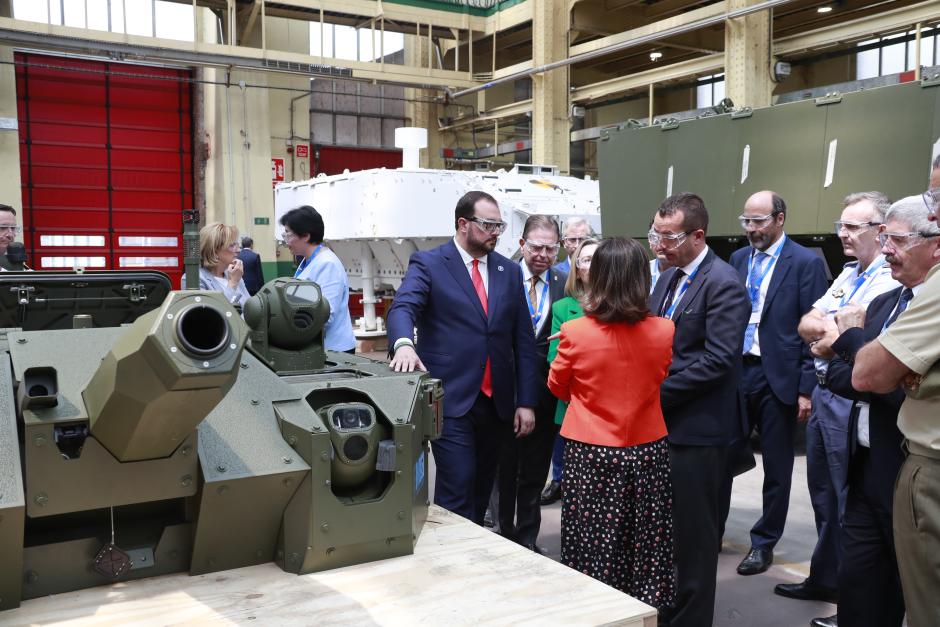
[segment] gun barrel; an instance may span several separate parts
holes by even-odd
[[[120,335],[97,369],[83,393],[92,435],[122,462],[168,457],[223,398],[235,381],[247,335],[245,327],[234,308],[217,292],[183,291],[170,293],[161,307],[140,318]]]

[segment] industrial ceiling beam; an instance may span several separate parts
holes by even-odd
[[[476,85],[464,72],[388,64],[383,64],[326,58],[320,64],[320,57],[277,50],[200,42],[196,43],[75,28],[66,26],[41,24],[0,17],[0,44],[46,51],[59,51],[108,58],[119,61],[124,59],[176,64],[186,66],[200,66],[263,71],[317,77],[341,78],[427,89]]]
[[[717,15],[690,22],[604,47],[530,69],[515,75],[511,75],[453,93],[451,97],[460,97],[488,89],[499,84],[516,80],[574,64],[588,61],[629,48],[647,44],[662,38],[666,38],[722,23],[726,21],[786,4],[795,0],[765,0],[756,4],[726,12],[722,11]]]

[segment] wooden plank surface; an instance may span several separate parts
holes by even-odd
[[[523,548],[442,509],[432,506],[429,519],[421,534],[413,555],[302,576],[285,573],[272,563],[194,577],[178,574],[122,583],[27,601],[18,609],[0,613],[1,625],[57,624],[84,625],[250,624],[262,625],[506,625],[535,624],[656,626],[655,609],[569,568]]]

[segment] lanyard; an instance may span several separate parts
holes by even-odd
[[[303,260],[298,266],[297,270],[295,271],[294,278],[298,278],[303,272],[312,260],[318,253],[322,247],[322,243],[316,247],[311,255]]]
[[[671,319],[674,312],[683,295],[693,281],[701,267],[701,265],[695,269],[695,270],[683,283],[676,291],[672,303],[665,312],[663,317]]]
[[[843,307],[852,300],[852,299],[859,290],[877,270],[881,268],[884,262],[883,258],[879,263],[873,266],[857,277],[854,287],[850,294],[847,296],[843,295],[839,304],[839,308]],[[841,290],[841,287],[837,290],[834,296]]]
[[[537,328],[542,316],[542,309],[546,301],[549,287],[547,281],[543,281],[542,293],[539,301],[540,305],[537,312],[532,302],[531,302],[528,289],[524,289],[525,296],[533,326],[533,331]]]
[[[901,313],[896,313],[898,309],[901,305],[904,294],[904,290],[902,290],[897,303],[890,313],[882,327],[881,334],[885,332],[893,318],[899,317]],[[907,304],[909,305],[910,299]],[[906,311],[906,305],[905,308]]]
[[[760,299],[760,289],[763,281],[767,275],[773,268],[783,247],[786,243],[786,235],[784,235],[783,240],[775,255],[773,255],[760,275],[756,277],[752,280],[752,272],[757,253],[751,254],[748,265],[747,287],[752,306],[752,313],[756,313],[759,311],[758,306]]]
[[[651,294],[661,274],[661,271],[659,267],[659,263],[658,259],[653,259],[651,262],[651,285],[650,292]]]

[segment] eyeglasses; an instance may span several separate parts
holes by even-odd
[[[557,243],[552,245],[539,243],[526,240],[525,243],[525,248],[535,254],[539,254],[556,255],[561,247]]]
[[[590,239],[587,235],[582,237],[564,237],[562,241],[566,246],[570,246],[575,247],[579,245],[584,241]]]
[[[508,226],[506,222],[486,220],[474,216],[467,218],[467,220],[476,224],[479,229],[488,234],[502,234]]]
[[[929,212],[936,216],[940,207],[940,187],[936,188],[932,188],[922,194],[922,198]]]
[[[18,234],[22,233],[22,227],[17,225],[0,225],[0,232],[8,231],[12,231],[14,234]]]
[[[921,240],[937,237],[940,233],[906,232],[907,233],[887,232],[881,232],[878,236],[878,241],[883,248],[887,246],[896,251],[906,251],[919,244]]]
[[[592,256],[584,256],[578,258],[576,264],[577,268],[589,268],[591,264],[592,260]]]
[[[861,222],[853,221],[834,221],[834,230],[836,235],[839,236],[843,229],[849,234],[857,234],[865,231],[869,228],[879,226],[880,222],[868,221]]]
[[[235,251],[237,252],[240,248],[239,244],[237,242],[235,243],[229,244],[226,248],[231,251]]]
[[[772,221],[778,213],[773,212],[765,216],[756,217],[752,217],[741,215],[738,218],[740,224],[742,228],[746,229],[750,227],[756,230],[760,230],[770,225]]]
[[[286,243],[298,237],[296,234],[289,230],[285,229],[283,233],[283,241]]]
[[[662,234],[651,229],[648,233],[647,237],[650,247],[662,247],[668,250],[676,249],[682,245],[686,238],[692,231],[688,231],[676,234]]]

